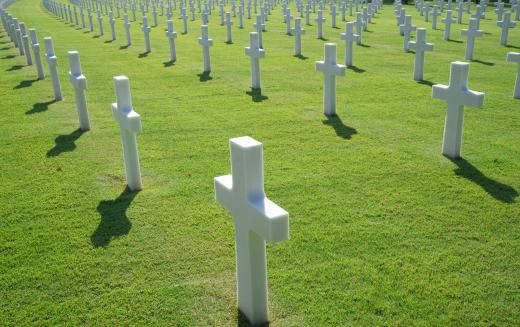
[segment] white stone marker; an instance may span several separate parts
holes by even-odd
[[[323,18],[323,12],[322,10],[318,10],[318,16],[315,20],[315,21],[317,24],[317,37],[318,39],[322,39],[323,37],[323,23],[325,22],[325,18]]]
[[[429,43],[426,43],[426,28],[418,28],[417,30],[416,41],[409,41],[409,47],[415,51],[414,66],[414,81],[423,81],[424,61],[424,52],[429,51],[433,51],[433,44]]]
[[[203,52],[204,73],[209,73],[211,70],[210,57],[210,53],[209,49],[213,44],[213,40],[209,39],[208,32],[208,26],[206,25],[201,25],[201,37],[198,38],[198,43],[202,46]]]
[[[323,105],[324,114],[330,116],[336,114],[336,76],[344,76],[347,68],[343,65],[337,63],[337,46],[333,43],[326,43],[324,46],[324,61],[316,61],[315,63],[316,71],[322,72],[324,76],[323,93],[323,99],[324,107]]]
[[[32,57],[30,51],[29,36],[28,36],[26,31],[26,27],[24,23],[20,23],[19,25],[20,27],[22,43],[23,45],[24,51],[26,58],[26,62],[28,66],[32,65]]]
[[[55,100],[57,101],[62,100],[61,86],[60,83],[57,68],[58,63],[57,58],[54,51],[52,37],[45,37],[44,40],[46,51],[46,57],[49,68],[50,73],[54,91]]]
[[[175,38],[177,38],[177,34],[174,30],[173,21],[168,19],[167,24],[167,30],[166,35],[169,41],[170,51],[170,62],[172,62],[176,61],[176,55]]]
[[[452,12],[451,10],[447,10],[446,13],[446,17],[441,19],[441,23],[445,23],[444,40],[448,40],[450,39],[451,25],[453,23],[455,23],[455,21],[452,17]]]
[[[70,70],[69,73],[69,78],[74,90],[75,94],[76,107],[80,126],[80,130],[86,131],[90,129],[89,115],[88,112],[86,96],[85,92],[87,88],[87,79],[82,73],[79,55],[78,51],[69,51],[68,53]]]
[[[254,28],[258,34],[260,48],[263,48],[262,33],[262,32],[265,28],[265,24],[263,23],[263,19],[261,15],[257,13],[256,17],[256,21],[253,25]]]
[[[362,34],[364,22],[363,20],[362,13],[358,12],[356,14],[356,34],[359,36],[357,40],[357,44],[360,45],[362,44]]]
[[[301,27],[301,18],[296,18],[295,21],[295,25],[294,29],[291,30],[291,34],[294,35],[295,39],[295,46],[294,55],[297,56],[301,56],[302,52],[301,51],[301,36],[305,34],[305,30]]]
[[[512,62],[516,62],[518,66],[518,70],[517,72],[515,85],[514,92],[514,98],[519,99],[520,99],[520,53],[510,52],[507,55],[507,61]]]
[[[500,45],[507,45],[508,35],[509,28],[511,28],[515,27],[516,23],[510,21],[511,12],[507,12],[503,14],[503,20],[499,21],[496,23],[498,27],[501,27],[501,30]]]
[[[124,25],[126,37],[127,44],[126,45],[127,47],[131,45],[132,44],[130,28],[131,27],[131,23],[129,21],[128,16],[125,12],[124,14]]]
[[[459,1],[457,9],[457,24],[462,24],[463,12],[464,12],[463,5],[462,1]]]
[[[109,15],[109,23],[111,31],[111,40],[114,41],[116,40],[115,24],[115,20],[112,12],[110,12]]]
[[[474,14],[471,16],[477,20],[477,29],[479,29],[480,24],[480,20],[485,18],[485,16],[483,8],[481,5],[477,5],[475,14]]]
[[[93,32],[94,30],[94,26],[92,12],[90,8],[88,10],[88,16],[89,26],[90,32]]]
[[[455,159],[460,157],[461,144],[462,140],[463,122],[464,106],[482,107],[484,99],[484,93],[469,90],[467,86],[469,70],[469,63],[461,62],[451,62],[450,82],[448,86],[437,84],[432,87],[432,97],[438,99],[446,101],[448,105],[446,116],[444,132],[443,148],[442,153],[449,158]]]
[[[102,36],[104,35],[103,24],[103,18],[101,14],[101,12],[99,9],[97,12],[98,17],[97,17],[99,25],[99,35]]]
[[[341,33],[341,34],[340,38],[345,41],[345,64],[348,68],[349,67],[353,66],[353,42],[357,42],[359,38],[359,35],[355,34],[354,33],[354,22],[347,22],[346,25],[345,29],[345,33]]]
[[[441,16],[441,14],[438,9],[438,6],[436,5],[434,5],[431,13],[432,19],[432,29],[436,30],[437,28],[437,17]]]
[[[291,22],[293,18],[293,16],[291,16],[291,13],[289,8],[287,8],[286,13],[284,16],[284,18],[286,26],[286,33],[287,35],[291,35]]]
[[[40,46],[38,42],[36,34],[36,30],[34,28],[30,28],[29,31],[31,39],[32,47],[36,65],[37,70],[38,80],[43,80],[44,78],[44,74],[43,67],[40,54],[41,51]]]
[[[400,26],[401,32],[402,33],[404,37],[403,42],[403,48],[405,52],[409,52],[409,44],[410,36],[411,32],[416,30],[416,26],[412,24],[412,16],[410,15],[406,15],[405,19],[405,23]]]
[[[259,42],[258,33],[254,32],[250,32],[250,46],[245,48],[245,54],[250,57],[251,67],[251,85],[252,89],[261,89],[260,68],[259,60],[265,57],[265,51],[259,47]]]
[[[233,22],[231,19],[231,14],[230,12],[226,12],[225,14],[226,18],[225,23],[226,27],[227,35],[226,43],[230,44],[233,42],[232,39],[232,27],[234,23]]]
[[[137,148],[136,133],[141,132],[142,130],[140,115],[133,110],[129,80],[126,76],[117,76],[113,78],[115,86],[116,100],[118,102],[112,104],[112,112],[113,118],[120,124],[120,130],[127,183],[130,190],[137,191],[142,189],[141,173]]]
[[[150,53],[151,51],[150,35],[149,35],[151,31],[151,28],[148,23],[148,19],[147,16],[143,16],[142,19],[142,26],[141,30],[142,30],[144,34],[145,44],[146,53]]]
[[[234,218],[235,228],[238,307],[253,326],[268,322],[268,299],[265,242],[274,243],[289,239],[289,214],[267,198],[264,191],[263,156],[262,143],[248,137],[230,139],[231,163],[232,174],[215,178],[214,183],[216,201],[232,213]]]
[[[477,24],[478,26],[478,21],[474,18],[470,18],[469,23],[469,28],[467,29],[462,29],[461,32],[462,35],[467,37],[466,49],[465,54],[465,59],[467,60],[471,60],[473,59],[474,47],[475,38],[483,35],[484,31],[478,29]]]

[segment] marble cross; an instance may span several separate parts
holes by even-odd
[[[28,66],[32,65],[32,57],[30,51],[29,36],[27,35],[25,23],[21,23],[19,24],[20,28],[21,38],[24,51],[26,58],[26,62]]]
[[[323,91],[323,109],[325,115],[331,116],[336,114],[336,76],[344,76],[347,68],[343,65],[337,63],[337,46],[333,43],[326,43],[324,46],[324,61],[316,61],[315,64],[316,71],[322,72],[324,76]]]
[[[402,32],[404,36],[403,43],[403,48],[405,52],[409,52],[409,44],[410,36],[411,32],[416,30],[416,26],[412,24],[412,16],[410,15],[406,15],[404,24],[400,26],[401,32]]]
[[[340,39],[341,38],[345,43],[345,64],[348,68],[349,67],[353,66],[353,42],[357,42],[358,38],[359,40],[359,35],[355,34],[354,33],[354,22],[347,22],[346,25],[345,29],[345,33],[341,33]]]
[[[511,13],[507,12],[503,14],[503,20],[497,22],[496,25],[501,28],[500,46],[501,45],[507,45],[507,44],[509,29],[515,27],[516,23],[510,21]]]
[[[356,14],[356,34],[359,36],[356,41],[358,45],[361,45],[362,43],[362,35],[363,27],[364,21],[363,23],[362,13],[358,12]]]
[[[259,39],[259,44],[260,48],[263,48],[262,36],[262,32],[265,28],[265,24],[263,22],[262,16],[259,14],[257,14],[256,17],[256,23],[253,24],[253,26],[258,35]]]
[[[238,307],[253,326],[268,322],[268,302],[266,255],[266,241],[272,243],[289,240],[289,214],[284,210],[266,197],[264,189],[263,148],[262,143],[248,137],[230,139],[231,165],[232,174],[214,178],[214,184],[216,201],[233,214],[235,228]]]
[[[36,32],[35,28],[30,28],[29,30],[33,52],[37,70],[38,80],[42,80],[44,79],[44,75],[43,66],[42,64],[40,52],[41,52],[40,45],[37,39]]]
[[[170,51],[170,62],[172,62],[176,61],[176,55],[175,38],[177,38],[177,34],[174,30],[173,21],[168,19],[167,24],[167,28],[166,35],[169,41]]]
[[[520,99],[520,53],[516,52],[509,52],[507,55],[507,61],[517,63],[517,70],[515,86],[514,91],[514,98],[519,99]]]
[[[284,18],[286,26],[286,33],[287,35],[291,35],[291,22],[293,18],[293,16],[291,16],[291,12],[289,8],[287,8],[286,13],[284,16]]]
[[[213,40],[209,39],[208,32],[208,26],[206,25],[201,25],[201,37],[198,38],[198,42],[202,47],[203,51],[203,55],[204,73],[208,73],[211,71],[210,56],[210,52],[209,50],[210,46],[213,46]]]
[[[183,8],[181,13],[183,22],[183,34],[187,34],[188,32],[188,26],[187,24],[188,16],[185,8]]]
[[[113,78],[114,82],[117,102],[112,104],[112,112],[113,118],[120,124],[120,130],[127,184],[130,190],[137,191],[142,189],[142,185],[139,158],[137,149],[136,134],[142,131],[141,120],[140,115],[133,110],[129,79],[125,76],[117,76]]]
[[[480,20],[485,18],[485,16],[483,8],[481,5],[477,5],[475,15],[474,13],[471,17],[475,18],[477,22],[477,29],[479,29],[480,24]]]
[[[114,16],[112,10],[110,13],[109,11],[109,24],[110,26],[112,39],[110,40],[115,41],[116,39],[115,25],[115,21]]]
[[[127,47],[131,45],[132,44],[130,28],[131,27],[131,23],[129,22],[128,15],[127,13],[124,13],[124,26],[126,37],[127,44],[126,45]]]
[[[430,11],[430,2],[426,2],[423,7],[424,13],[424,21],[427,22],[429,21]]]
[[[414,68],[414,81],[423,81],[424,61],[424,53],[427,51],[433,51],[433,44],[426,42],[426,34],[427,30],[424,28],[418,28],[417,31],[416,41],[409,41],[409,48],[415,51]]]
[[[495,12],[497,15],[497,21],[501,21],[503,19],[504,9],[504,3],[497,3],[496,7]]]
[[[330,9],[331,22],[331,26],[332,28],[336,28],[336,20],[337,14],[336,7],[332,2]]]
[[[291,30],[291,34],[294,35],[295,39],[295,46],[294,55],[297,56],[301,56],[301,36],[305,34],[305,30],[301,27],[301,18],[296,18],[295,21],[295,25],[294,29]]]
[[[85,92],[87,88],[87,78],[83,75],[80,62],[79,53],[76,51],[69,51],[68,53],[70,69],[69,74],[69,78],[75,93],[75,98],[77,113],[79,121],[80,129],[84,131],[90,130],[89,113],[88,115],[87,101]]]
[[[103,18],[101,14],[101,12],[99,9],[97,12],[98,17],[97,17],[99,25],[99,35],[102,36],[104,35],[103,26]]]
[[[323,12],[322,10],[318,10],[318,17],[314,19],[317,24],[317,37],[318,39],[322,39],[323,37],[323,23],[324,23],[326,19],[323,16]]]
[[[88,17],[90,32],[93,32],[94,30],[93,18],[91,9],[89,7],[88,12]]]
[[[53,86],[54,94],[54,99],[57,101],[62,100],[61,87],[57,69],[58,64],[56,55],[55,55],[52,38],[50,37],[45,37],[44,40],[46,53],[46,57],[50,73]]]
[[[450,40],[451,24],[454,23],[455,23],[455,21],[452,17],[452,12],[451,10],[447,10],[446,13],[446,17],[441,19],[441,23],[445,23],[444,40]]]
[[[148,23],[148,19],[147,16],[143,16],[142,19],[142,24],[141,29],[144,34],[145,44],[145,49],[146,53],[150,53],[152,51],[151,48],[150,36],[151,28]]]
[[[226,18],[225,22],[227,34],[226,43],[230,44],[233,42],[232,39],[232,27],[234,23],[233,22],[231,19],[231,13],[226,11],[225,16],[226,14]]]
[[[451,62],[450,82],[448,86],[437,84],[432,87],[432,98],[437,99],[444,100],[448,105],[446,116],[444,132],[443,148],[442,153],[449,158],[456,159],[460,157],[463,126],[464,106],[482,107],[484,99],[484,93],[469,90],[467,85],[469,70],[469,63],[461,62]]]
[[[259,60],[265,57],[265,51],[259,47],[259,40],[258,33],[254,32],[250,32],[250,46],[245,48],[245,54],[250,57],[251,65],[251,89],[261,89],[260,68]]]
[[[478,29],[477,24],[478,26],[478,22],[476,18],[470,18],[469,22],[469,26],[468,29],[462,29],[461,32],[462,35],[467,37],[466,49],[465,54],[465,59],[468,60],[473,60],[473,58],[475,38],[483,35],[484,31]]]
[[[462,24],[462,22],[463,14],[464,10],[462,2],[460,2],[458,3],[457,12],[457,24]]]

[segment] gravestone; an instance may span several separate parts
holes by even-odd
[[[287,35],[291,35],[291,22],[293,18],[293,16],[291,16],[291,13],[289,8],[287,8],[286,13],[284,16],[284,18],[286,26],[286,33]]]
[[[470,18],[469,23],[469,28],[467,29],[463,29],[461,30],[461,34],[467,37],[466,49],[465,54],[465,59],[468,60],[473,60],[474,46],[475,38],[483,35],[484,31],[478,29],[477,27],[478,23],[476,19],[474,18]]]
[[[53,86],[54,94],[54,98],[56,102],[62,100],[61,86],[60,83],[57,68],[58,63],[57,58],[54,51],[53,42],[51,37],[45,37],[44,40],[46,53],[46,57],[50,73]]]
[[[265,51],[259,47],[259,42],[258,33],[254,32],[250,32],[250,46],[245,48],[245,54],[250,57],[251,67],[251,89],[261,89],[260,71],[260,67],[259,60],[265,57]]]
[[[441,16],[441,12],[439,10],[437,5],[434,5],[433,8],[431,15],[432,17],[432,29],[436,30],[437,28],[437,17]]]
[[[340,39],[341,38],[345,43],[345,64],[348,68],[349,67],[353,66],[353,42],[357,41],[359,39],[359,35],[355,34],[354,33],[354,22],[347,22],[346,25],[345,29],[345,33],[341,33]]]
[[[102,36],[104,35],[103,26],[103,18],[101,14],[101,12],[99,9],[97,12],[98,17],[97,17],[99,25],[99,35]]]
[[[404,37],[403,42],[403,48],[405,52],[409,52],[409,44],[410,36],[411,32],[416,30],[416,26],[412,24],[412,16],[408,14],[405,18],[405,22],[404,24],[400,26],[401,31]]]
[[[477,23],[477,29],[479,29],[480,24],[480,20],[485,18],[484,10],[483,9],[481,5],[477,5],[476,11],[475,14],[472,15],[472,17],[476,19]]]
[[[437,84],[432,87],[432,98],[446,101],[448,105],[446,116],[444,132],[443,148],[442,153],[449,158],[456,159],[460,157],[461,144],[462,140],[464,106],[482,107],[484,99],[484,93],[469,90],[467,86],[469,70],[469,63],[461,62],[451,62],[450,81],[449,86]]]
[[[424,53],[427,51],[433,51],[433,44],[429,43],[426,43],[426,28],[418,28],[417,31],[416,41],[409,41],[409,48],[415,51],[414,66],[414,81],[423,81],[424,61]]]
[[[363,27],[364,21],[363,23],[362,13],[358,12],[356,14],[356,33],[359,37],[357,39],[357,44],[360,45],[362,44],[362,35]]]
[[[131,27],[131,23],[129,22],[127,13],[124,13],[124,25],[126,37],[127,44],[126,45],[127,47],[131,45],[132,44],[130,28]]]
[[[114,119],[119,123],[123,153],[125,170],[128,188],[132,191],[138,191],[142,189],[142,185],[139,158],[137,149],[136,134],[142,130],[140,115],[133,110],[129,79],[125,76],[117,76],[113,78],[115,87],[116,98],[117,102],[112,104],[112,114]]]
[[[446,17],[441,19],[441,23],[445,23],[444,40],[450,40],[451,26],[452,23],[455,23],[455,21],[452,17],[452,12],[451,10],[447,10],[446,13]]]
[[[519,99],[520,99],[520,53],[510,52],[507,55],[507,61],[517,63],[517,71],[515,84],[514,93],[514,98]]]
[[[266,197],[264,191],[263,154],[262,143],[248,137],[230,139],[231,164],[232,174],[214,178],[214,184],[216,201],[233,214],[235,226],[236,260],[238,307],[253,326],[268,322],[268,301],[265,241],[272,243],[289,240],[289,214]]]
[[[33,52],[37,70],[38,80],[43,80],[44,78],[43,66],[42,64],[40,52],[41,52],[40,45],[37,39],[36,32],[35,28],[30,28],[32,29],[29,29],[31,40]]]
[[[87,82],[86,78],[82,73],[79,55],[78,51],[69,51],[68,53],[70,70],[69,73],[69,78],[73,88],[74,89],[76,106],[79,121],[80,129],[86,131],[90,129],[90,125],[87,104],[86,96],[85,92],[87,88]]]
[[[324,76],[323,91],[323,106],[324,114],[330,116],[336,114],[336,76],[345,76],[345,66],[343,65],[337,64],[337,46],[333,43],[326,43],[324,46],[324,61],[316,61],[315,63],[316,71],[322,72]]]
[[[24,23],[20,23],[20,27],[21,37],[25,55],[26,57],[26,62],[28,66],[32,66],[32,57],[30,51],[29,36],[28,36],[26,31],[26,27]]]
[[[258,35],[259,39],[259,44],[260,48],[263,48],[262,33],[262,32],[265,28],[265,24],[263,22],[262,16],[259,14],[257,14],[256,17],[256,23],[253,24],[253,26]]]
[[[323,23],[325,22],[325,18],[323,16],[323,12],[322,10],[318,10],[318,16],[315,20],[315,21],[317,24],[317,37],[318,39],[322,39],[323,37]]]
[[[514,28],[516,24],[510,20],[511,12],[507,12],[503,14],[503,20],[497,22],[496,25],[501,28],[500,46],[501,45],[507,46],[508,38],[509,28]]]
[[[174,30],[173,21],[168,19],[167,24],[167,30],[166,35],[169,41],[170,51],[170,62],[172,62],[176,61],[176,55],[175,38],[177,38],[177,34]]]
[[[112,12],[110,12],[109,15],[109,23],[111,31],[111,41],[115,41],[116,39],[115,24],[115,20]]]
[[[209,47],[214,45],[213,44],[213,40],[208,38],[208,26],[206,25],[201,25],[201,37],[198,38],[198,42],[202,47],[203,51],[203,55],[204,73],[208,73],[211,71],[210,56]]]
[[[151,28],[148,23],[148,19],[147,16],[143,16],[142,19],[142,27],[141,29],[144,34],[145,46],[145,51],[146,53],[150,53],[152,51],[151,48],[150,36]]]
[[[301,28],[301,18],[296,18],[295,21],[295,25],[294,29],[291,30],[291,34],[294,35],[295,39],[295,46],[294,55],[297,56],[301,56],[301,36],[305,34],[305,30]]]
[[[230,12],[226,12],[226,20],[225,22],[227,34],[226,43],[230,44],[233,42],[232,39],[232,30],[233,22],[231,19],[231,14]]]

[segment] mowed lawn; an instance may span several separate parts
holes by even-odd
[[[467,13],[463,25],[452,25],[452,42],[442,41],[442,23],[436,32],[428,28],[427,40],[435,44],[435,51],[426,54],[425,83],[412,81],[413,53],[404,53],[391,5],[386,4],[363,35],[363,46],[355,46],[355,67],[337,79],[338,116],[327,118],[322,114],[322,74],[315,72],[314,61],[323,59],[323,40],[316,39],[316,25],[304,27],[303,58],[293,57],[294,38],[285,34],[280,4],[272,11],[263,40],[267,58],[261,60],[262,95],[250,94],[249,57],[244,56],[253,22],[244,18],[244,29],[233,26],[233,44],[225,44],[225,26],[219,26],[218,7],[210,17],[209,32],[215,43],[211,50],[211,76],[201,76],[200,17],[189,23],[188,35],[182,35],[182,20],[174,13],[178,61],[171,65],[163,15],[151,33],[152,53],[145,56],[140,21],[132,22],[133,45],[126,49],[122,19],[116,21],[118,39],[112,43],[106,16],[104,20],[105,36],[99,37],[96,19],[93,33],[65,23],[46,12],[39,0],[18,0],[7,11],[36,30],[44,53],[43,36],[53,36],[65,101],[54,102],[50,78],[37,82],[35,66],[27,67],[4,31],[0,31],[0,325],[110,325],[247,326],[237,310],[233,218],[214,201],[213,177],[230,173],[228,138],[249,135],[264,144],[266,195],[290,213],[291,240],[267,246],[270,326],[490,325],[518,326],[520,318],[520,101],[512,98],[516,66],[505,61],[507,51],[520,51],[520,27],[510,31],[509,48],[498,46],[499,32],[491,6],[480,26],[487,33],[476,41],[475,59],[470,68],[469,88],[487,93],[483,109],[466,108],[462,160],[451,161],[440,154],[446,103],[431,98],[431,83],[448,84],[450,62],[464,59],[465,40],[459,30],[467,27]],[[142,117],[143,132],[137,136],[144,187],[138,194],[126,191],[118,123],[112,119],[110,106],[115,100],[112,76],[125,75],[130,78],[134,108]],[[78,50],[88,85],[88,100],[92,131],[79,132],[72,88],[69,84],[67,51]],[[338,16],[338,29],[331,28],[328,14],[323,36],[338,45],[338,62],[344,61],[344,46],[338,37],[345,27]],[[429,27],[411,5],[406,8],[418,27]]]

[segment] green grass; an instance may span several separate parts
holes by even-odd
[[[264,41],[267,56],[261,63],[264,101],[255,102],[249,94],[249,59],[244,53],[253,21],[245,19],[243,31],[233,26],[234,45],[225,44],[225,27],[218,25],[217,10],[210,18],[212,79],[201,82],[202,54],[198,41],[200,21],[189,22],[189,33],[177,37],[178,62],[165,68],[168,53],[164,16],[152,33],[152,53],[140,59],[144,44],[139,22],[132,23],[133,45],[125,50],[122,20],[117,21],[118,40],[107,44],[110,34],[106,18],[104,38],[68,25],[45,12],[39,0],[20,0],[7,10],[30,27],[36,27],[43,48],[43,36],[53,36],[65,100],[53,104],[50,78],[37,82],[35,67],[26,67],[4,32],[0,32],[0,166],[2,186],[0,194],[0,325],[123,325],[230,326],[246,324],[236,312],[234,230],[231,216],[214,201],[213,177],[230,173],[228,138],[250,135],[264,144],[266,194],[291,214],[291,241],[267,246],[271,326],[483,325],[518,325],[520,321],[520,204],[520,101],[512,98],[516,66],[505,62],[506,53],[520,48],[520,28],[510,30],[510,48],[498,46],[499,32],[490,9],[480,27],[489,33],[476,41],[475,58],[483,62],[471,63],[469,88],[486,93],[484,109],[466,108],[462,160],[453,162],[440,155],[446,103],[431,99],[431,87],[412,81],[413,55],[404,53],[391,6],[386,5],[363,36],[366,47],[355,46],[355,65],[364,71],[347,70],[347,76],[338,78],[338,117],[327,119],[322,114],[322,75],[314,71],[314,61],[323,59],[323,41],[316,39],[316,26],[307,26],[303,42],[304,60],[293,57],[293,38],[286,35],[279,5],[268,20]],[[111,117],[110,103],[115,102],[112,77],[123,74],[130,78],[135,110],[142,115],[143,132],[137,136],[145,190],[134,195],[126,192],[118,124]],[[426,55],[425,81],[448,84],[450,62],[463,59],[465,43],[442,41],[442,30],[428,30],[427,38],[436,48]],[[73,94],[67,75],[69,50],[78,50],[89,85],[88,98],[92,130],[79,134]],[[328,15],[324,36],[336,44],[343,29],[331,29]],[[453,40],[463,41],[459,29],[467,26],[467,14],[463,26],[453,25]],[[410,6],[415,25],[429,27]],[[183,24],[174,13],[176,30],[180,32]],[[343,46],[339,44],[338,61],[343,61]]]

